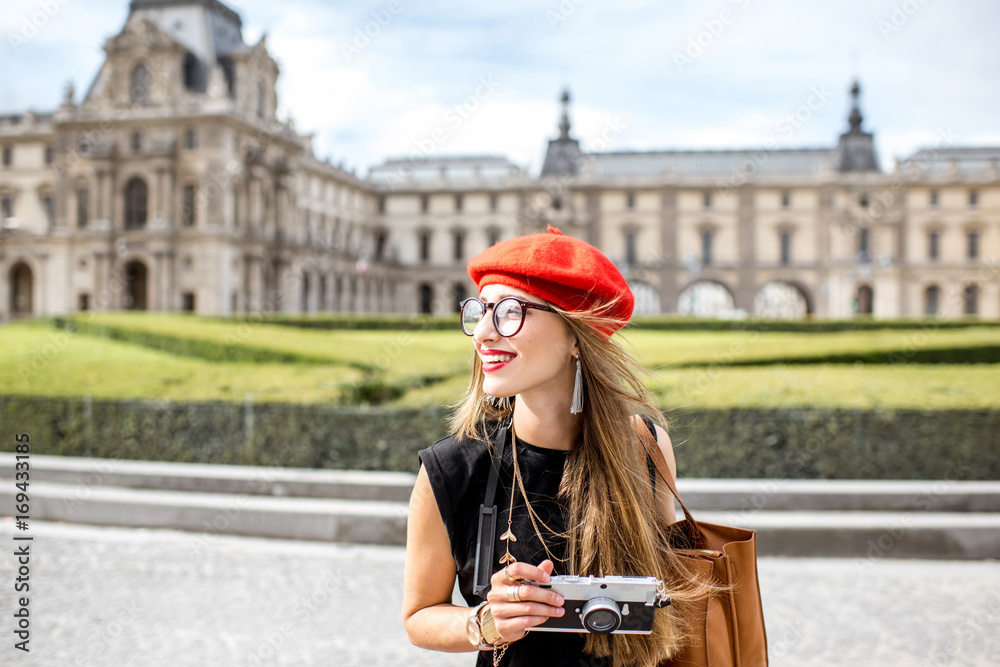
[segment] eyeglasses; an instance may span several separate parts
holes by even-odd
[[[509,296],[492,303],[485,303],[476,298],[466,299],[460,303],[462,327],[464,333],[468,336],[472,336],[476,327],[482,319],[489,308],[493,310],[493,324],[498,334],[503,337],[510,337],[516,335],[522,328],[527,310],[532,308],[555,313],[555,309],[547,305],[532,303],[516,297]]]

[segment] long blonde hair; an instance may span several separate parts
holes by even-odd
[[[568,454],[558,497],[570,517],[566,532],[568,573],[585,576],[654,576],[666,582],[673,603],[656,613],[652,635],[587,635],[585,651],[597,657],[613,656],[613,666],[655,667],[660,661],[674,657],[689,635],[694,605],[715,590],[714,585],[693,575],[668,545],[669,528],[655,501],[637,430],[646,426],[633,420],[634,414],[646,414],[666,429],[667,423],[641,376],[644,370],[618,340],[601,334],[624,324],[606,316],[612,306],[606,304],[584,311],[556,310],[578,340],[585,390],[581,443]],[[451,421],[452,431],[460,438],[484,439],[483,423],[503,417],[504,413],[484,401],[482,365],[475,354],[468,394],[457,406]],[[664,484],[659,493],[670,493]]]

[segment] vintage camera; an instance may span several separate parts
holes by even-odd
[[[560,617],[550,617],[545,623],[528,629],[534,631],[565,632],[589,632],[597,634],[623,633],[632,634],[649,634],[652,630],[655,610],[671,604],[663,582],[653,577],[609,576],[605,577],[558,575],[551,577],[548,583],[528,581],[527,583],[555,591],[564,598],[564,614]]]

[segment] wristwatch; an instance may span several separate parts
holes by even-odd
[[[471,609],[466,626],[467,636],[471,644],[480,650],[491,650],[500,636],[496,629],[494,621],[487,602],[483,602]]]

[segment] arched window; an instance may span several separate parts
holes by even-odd
[[[858,289],[855,301],[855,314],[862,315],[873,315],[873,290],[871,286],[865,285],[861,285]]]
[[[924,310],[925,314],[930,315],[938,314],[939,310],[940,292],[940,288],[936,285],[932,285],[925,288],[924,299]]]
[[[149,72],[146,66],[140,63],[133,69],[130,84],[130,100],[135,103],[145,103],[149,101],[150,95],[150,79]]]
[[[128,181],[125,188],[125,225],[126,229],[138,229],[145,226],[147,219],[147,197],[148,193],[146,184],[141,178],[135,177]]]

